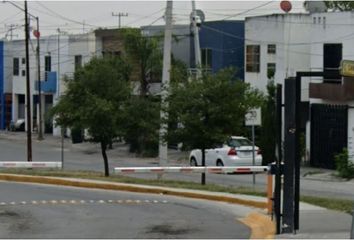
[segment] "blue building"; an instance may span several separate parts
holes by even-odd
[[[11,112],[12,102],[11,87],[9,81],[6,76],[9,71],[7,68],[9,67],[7,63],[6,62],[5,55],[6,57],[5,51],[6,45],[4,41],[0,41],[0,129],[5,129],[9,126],[11,119]]]
[[[224,68],[233,67],[237,69],[236,77],[244,81],[244,46],[245,26],[244,21],[233,20],[235,21],[217,21],[203,22],[200,27],[199,34],[201,53],[202,63],[203,67],[209,68],[214,73]]]

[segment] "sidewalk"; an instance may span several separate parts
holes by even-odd
[[[299,231],[295,234],[284,234],[276,235],[275,238],[280,239],[350,239],[350,234],[352,222],[352,216],[348,214],[331,210],[300,202],[300,222]]]

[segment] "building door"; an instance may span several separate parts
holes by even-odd
[[[348,107],[343,105],[335,105],[313,104],[311,106],[311,131],[310,162],[311,166],[329,169],[334,169],[335,165],[334,156],[339,153],[345,148],[347,147],[348,119]]]
[[[49,112],[53,105],[53,95],[45,95],[45,107],[44,112],[47,113]],[[45,118],[45,127],[44,132],[47,133],[53,133],[53,119],[48,117],[49,118]]]

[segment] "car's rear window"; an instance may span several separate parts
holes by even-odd
[[[251,142],[247,139],[231,139],[228,141],[228,145],[231,147],[235,147],[248,146],[252,146],[252,142]]]

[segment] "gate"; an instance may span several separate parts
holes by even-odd
[[[348,119],[348,106],[344,105],[335,105],[313,104],[311,106],[311,135],[310,158],[310,162],[311,166],[329,169],[334,169],[335,165],[334,156],[339,153],[345,148],[347,147]]]

